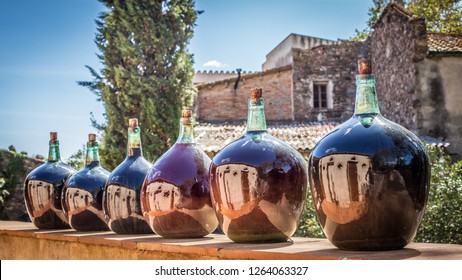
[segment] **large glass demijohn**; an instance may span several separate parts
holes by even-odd
[[[167,238],[195,238],[202,237],[214,231],[218,225],[217,218],[213,209],[210,196],[209,175],[210,159],[200,147],[195,143],[193,132],[192,111],[183,109],[180,121],[180,132],[177,140],[172,147],[156,160],[148,172],[143,186],[141,190],[141,206],[144,217],[155,233]]]
[[[103,190],[106,182],[110,174],[100,163],[98,144],[95,134],[89,134],[89,140],[87,143],[85,166],[67,180],[62,192],[62,207],[69,220],[70,227],[78,231],[102,231],[109,230],[105,220],[102,206]]]
[[[210,174],[212,201],[223,232],[232,240],[236,242],[280,242],[287,241],[295,232],[305,203],[307,187],[307,163],[301,154],[287,143],[269,134],[267,130],[262,93],[262,89],[252,89],[248,105],[247,129],[244,135],[226,146],[213,157]]]
[[[141,129],[136,118],[129,118],[127,148],[127,155],[123,162],[118,165],[111,173],[104,188],[103,197],[103,209],[107,223],[111,230],[120,234],[133,234],[152,233],[152,231],[142,215],[140,201],[140,191],[147,173],[152,164],[147,160],[143,156],[141,140]]]
[[[56,132],[50,132],[49,151],[47,162],[31,171],[26,177],[23,190],[26,208],[29,216],[34,225],[40,229],[56,229],[69,228],[68,221],[61,206],[61,198],[62,190],[67,179],[77,171],[75,169],[61,161],[58,136]]]
[[[356,77],[356,98],[354,115],[348,120],[323,137],[314,148],[309,160],[309,175],[313,201],[318,218],[325,235],[337,248],[349,250],[388,250],[402,248],[412,241],[415,236],[423,215],[429,191],[430,167],[426,150],[419,138],[403,127],[386,119],[380,114],[375,87],[375,77],[371,73],[371,67],[368,60],[362,58],[359,62],[359,73]]]

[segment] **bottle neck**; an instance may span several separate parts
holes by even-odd
[[[89,141],[88,143],[87,141],[86,160],[86,166],[94,166],[99,165],[100,160],[99,156],[98,143]]]
[[[182,118],[180,118],[180,133],[176,143],[195,143],[194,135],[193,130],[193,126],[191,120],[189,119],[186,120]]]
[[[141,134],[141,131],[139,126],[134,126],[136,127],[129,127],[128,130],[127,154],[127,156],[131,157],[132,156],[142,156]]]
[[[49,143],[49,148],[48,161],[54,162],[60,160],[60,156],[59,141],[57,140],[50,140]]]
[[[248,107],[247,130],[247,132],[265,131],[267,130],[266,121],[264,110],[264,99],[262,98],[258,98],[254,99],[250,98],[249,100]]]
[[[370,74],[361,74],[356,76],[356,95],[355,108],[354,115],[375,114],[380,114],[376,92],[375,81],[375,76]]]

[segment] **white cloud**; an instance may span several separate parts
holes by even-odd
[[[228,67],[229,65],[218,61],[216,60],[211,60],[203,64],[203,67],[220,68]]]

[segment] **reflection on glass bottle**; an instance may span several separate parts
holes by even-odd
[[[281,140],[274,137],[267,132],[264,110],[264,102],[261,89],[253,89],[249,101],[249,108],[246,133],[240,138],[234,141],[225,147],[214,157],[210,170],[210,176],[212,200],[222,229],[229,238],[236,242],[281,242],[286,241],[292,236],[296,229],[305,203],[307,187],[307,165],[301,154],[289,145]]]
[[[58,229],[69,228],[68,221],[61,207],[61,195],[64,184],[68,177],[76,172],[72,167],[63,163],[60,157],[59,142],[56,132],[50,132],[49,153],[47,162],[30,172],[26,178],[23,190],[26,208],[29,216],[31,220],[38,229]]]
[[[98,146],[95,134],[89,134],[89,140],[87,143],[86,158],[86,162],[83,168],[68,179],[64,187],[62,195],[62,205],[65,212],[69,219],[69,223],[73,229],[80,231],[100,231],[109,230],[104,218],[102,206],[103,188],[110,173],[100,165]]]
[[[116,233],[123,234],[131,234],[152,233],[152,231],[142,215],[140,203],[140,191],[147,173],[152,164],[143,157],[141,141],[141,131],[138,125],[138,119],[133,118],[129,120],[128,134],[127,155],[124,161],[113,170],[106,183],[103,195],[103,207],[106,219],[110,229]]]
[[[422,218],[429,190],[430,167],[425,148],[419,139],[412,133],[401,126],[386,119],[380,114],[375,89],[375,78],[370,73],[370,63],[364,59],[359,62],[359,74],[356,79],[357,90],[354,116],[321,139],[313,150],[309,160],[309,174],[313,200],[319,221],[327,238],[340,249],[353,250],[383,250],[404,248],[414,238]]]
[[[192,114],[191,110],[183,110],[180,125],[180,134],[175,144],[154,163],[147,175],[141,191],[141,207],[145,218],[155,233],[167,238],[191,238],[202,237],[214,231],[219,224],[211,203],[208,175],[211,160],[200,148],[195,142],[193,134],[193,126],[191,120]]]

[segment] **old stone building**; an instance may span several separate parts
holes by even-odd
[[[295,34],[291,34],[286,38],[267,55],[267,60],[262,66],[262,72],[246,73],[216,80],[209,76],[209,82],[197,83],[198,94],[195,111],[200,123],[196,129],[202,137],[198,141],[207,152],[212,155],[226,143],[242,135],[247,114],[247,99],[250,89],[256,87],[262,87],[269,129],[281,134],[275,136],[280,137],[307,154],[314,145],[327,131],[353,114],[355,95],[355,79],[358,57],[368,57],[372,62],[372,69],[377,81],[377,91],[381,112],[387,118],[401,124],[420,136],[427,136],[451,143],[448,151],[462,155],[462,109],[462,92],[462,34],[455,35],[427,33],[425,25],[425,20],[415,16],[398,4],[392,3],[387,6],[374,26],[374,30],[365,42],[334,41]],[[297,124],[299,135],[291,133],[293,125]],[[310,137],[309,141],[305,139],[306,135]]]
[[[372,68],[377,80],[377,89],[381,112],[387,118],[404,126],[420,136],[429,136],[450,143],[448,150],[452,153],[462,156],[462,109],[462,34],[455,35],[430,33],[426,31],[425,20],[412,14],[401,6],[396,4],[390,4],[380,16],[369,39]]]

